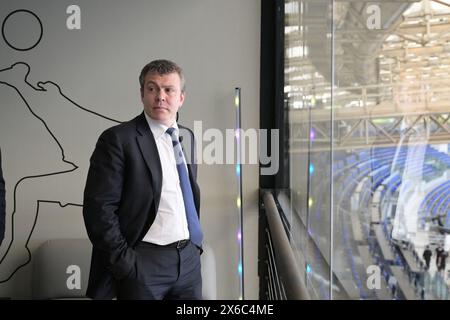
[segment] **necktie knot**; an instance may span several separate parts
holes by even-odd
[[[183,153],[179,139],[177,133],[176,129],[172,127],[171,127],[166,130],[166,132],[171,136],[172,144],[172,145],[174,149],[175,158],[177,165],[180,164],[184,163]]]
[[[173,137],[173,133],[174,133],[176,129],[172,127],[170,127],[166,130],[166,134],[167,133],[171,136]]]

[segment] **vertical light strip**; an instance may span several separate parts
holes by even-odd
[[[334,272],[334,213],[333,215],[334,207],[334,199],[333,195],[334,189],[334,181],[333,179],[334,173],[333,169],[334,153],[333,145],[334,141],[334,98],[335,74],[335,27],[334,23],[335,7],[335,0],[332,0],[331,13],[331,77],[332,81],[331,86],[331,102],[330,135],[331,133],[330,142],[330,209],[330,276],[330,286],[329,290],[330,300],[333,300],[333,292],[334,280],[333,276]]]
[[[238,266],[237,270],[239,278],[239,300],[244,300],[244,266],[243,255],[244,251],[243,244],[243,217],[242,176],[241,151],[241,88],[235,88],[235,96],[234,101],[236,113],[236,126],[235,133],[237,153],[236,162],[236,168],[237,184],[238,188],[236,205],[239,219],[238,218],[238,223],[237,238],[239,251]]]

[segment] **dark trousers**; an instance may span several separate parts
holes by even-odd
[[[190,242],[183,248],[179,248],[167,246],[160,246],[141,242],[135,249],[137,254],[136,275],[137,276],[120,280],[117,284],[117,299],[150,300],[175,299],[198,300],[202,299],[202,285],[200,259],[200,252],[198,248]]]

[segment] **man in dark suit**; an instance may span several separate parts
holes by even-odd
[[[1,150],[0,152],[0,246],[4,238],[5,226],[6,205],[5,200],[6,191],[5,193],[5,182],[3,176],[1,161]]]
[[[186,155],[182,152],[179,135],[182,127],[177,125],[176,116],[184,101],[184,76],[180,67],[171,61],[156,59],[142,69],[139,79],[144,112],[132,120],[109,129],[102,133],[93,152],[85,189],[83,214],[87,231],[93,245],[93,249],[87,296],[99,299],[111,299],[115,296],[119,299],[202,299],[200,257],[203,237],[199,222],[200,193],[196,180],[197,165],[186,162]],[[192,131],[185,129],[181,132],[186,140],[193,139]]]

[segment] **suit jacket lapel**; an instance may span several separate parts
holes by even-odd
[[[159,205],[160,198],[162,186],[162,170],[159,155],[154,137],[150,129],[144,114],[143,112],[137,119],[137,129],[138,133],[137,140],[139,147],[149,171],[150,171],[153,188],[154,197],[155,201],[155,213],[157,212]]]

